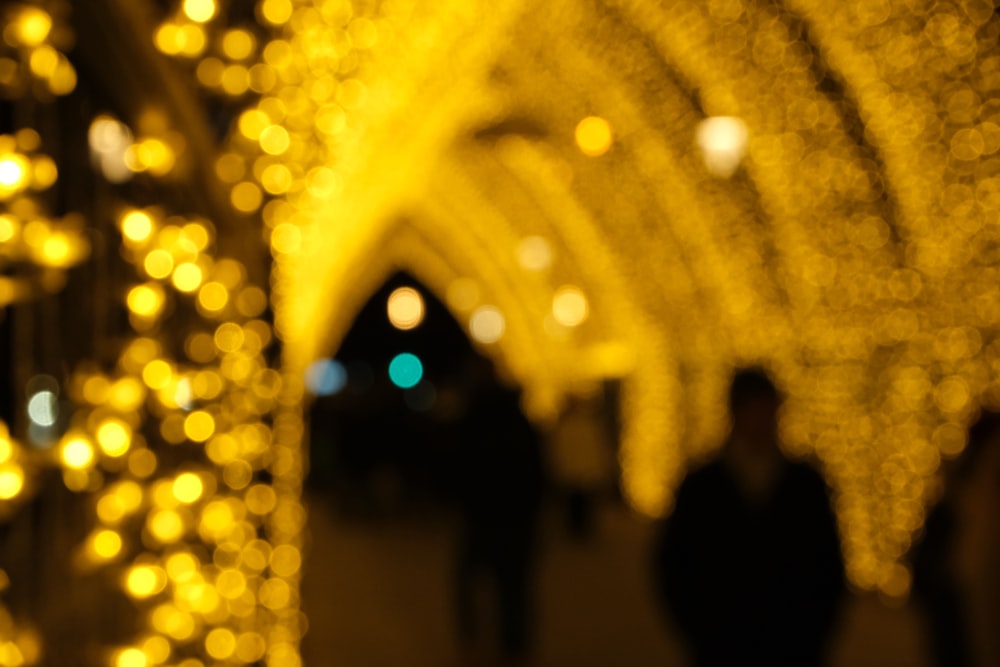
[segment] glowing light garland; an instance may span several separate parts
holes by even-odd
[[[130,208],[119,219],[123,249],[138,278],[122,295],[134,332],[112,373],[82,369],[71,385],[81,409],[57,450],[67,486],[94,498],[95,526],[78,553],[81,566],[114,568],[146,620],[145,634],[112,654],[115,667],[171,663],[191,667],[213,660],[295,666],[304,623],[297,601],[301,568],[304,370],[333,350],[367,296],[396,268],[407,268],[447,301],[474,338],[485,312],[492,326],[479,342],[526,385],[529,413],[550,417],[573,382],[612,377],[622,379],[622,465],[627,496],[640,511],[663,513],[686,464],[708,452],[724,434],[723,398],[728,369],[744,361],[765,361],[789,395],[782,426],[791,455],[819,457],[834,488],[850,576],[857,585],[899,596],[909,585],[901,559],[921,522],[941,460],[961,453],[965,427],[981,404],[1000,408],[1000,270],[995,248],[1000,239],[1000,23],[991,2],[790,2],[613,0],[491,3],[488,13],[477,2],[385,2],[378,9],[344,0],[260,0],[254,25],[233,26],[213,0],[184,0],[150,38],[209,92],[244,105],[213,165],[235,211],[262,223],[274,260],[270,294],[248,283],[239,261],[214,257],[212,223]],[[87,254],[80,227],[46,220],[30,192],[54,185],[57,170],[29,129],[0,141],[0,253],[60,272]],[[5,95],[47,98],[73,90],[76,73],[61,50],[67,29],[39,6],[18,3],[3,11],[0,86]],[[179,148],[170,132],[138,137],[113,117],[101,118],[115,145],[93,144],[95,164],[111,182],[171,175]],[[32,488],[15,443],[0,459],[0,502],[9,507]],[[719,147],[697,133],[706,117],[730,118],[741,140],[720,163],[702,153]],[[276,332],[284,343],[282,372],[268,367],[263,353]],[[177,357],[172,322],[181,311],[191,324]],[[275,333],[261,317],[269,296],[276,315]],[[13,286],[1,283],[0,305],[20,297]],[[30,664],[30,637],[19,659]]]

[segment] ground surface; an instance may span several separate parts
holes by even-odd
[[[452,527],[446,518],[435,515],[374,521],[345,520],[328,505],[314,499],[310,504],[311,540],[303,589],[303,603],[310,619],[310,631],[302,645],[306,667],[452,667],[457,661],[450,611],[450,556]],[[608,507],[601,512],[599,534],[587,547],[563,537],[557,529],[548,531],[539,568],[539,667],[643,667],[655,665],[683,665],[683,653],[667,625],[661,620],[649,592],[646,565],[650,525],[621,509]],[[912,610],[888,608],[872,597],[853,597],[849,600],[833,656],[834,667],[923,667],[918,626]]]

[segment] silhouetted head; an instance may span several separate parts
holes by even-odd
[[[733,437],[756,448],[775,445],[777,441],[777,417],[782,398],[780,393],[765,371],[756,367],[736,369],[730,388],[729,405],[733,421]]]

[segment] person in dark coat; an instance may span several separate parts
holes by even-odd
[[[764,371],[749,369],[736,372],[731,387],[732,432],[719,458],[690,474],[681,485],[672,514],[663,523],[654,561],[659,596],[685,641],[697,667],[810,667],[822,664],[844,589],[844,571],[836,523],[823,478],[808,465],[787,461],[778,449],[777,417],[781,396]]]
[[[1000,576],[997,564],[1000,560],[1000,413],[983,411],[969,431],[968,445],[960,457],[945,467],[942,496],[932,507],[925,521],[922,537],[918,538],[911,554],[913,570],[912,590],[914,602],[925,623],[929,659],[935,667],[992,667],[1000,663],[1000,642],[997,631],[1000,627]]]
[[[461,513],[456,572],[457,618],[466,665],[476,664],[482,653],[486,630],[483,611],[477,604],[483,587],[491,593],[496,605],[503,665],[527,665],[532,655],[534,620],[534,592],[533,579],[537,548],[537,525],[544,480],[540,442],[536,431],[521,411],[519,391],[502,386],[484,360],[478,359],[474,363],[475,382],[468,407],[461,426],[456,471]]]

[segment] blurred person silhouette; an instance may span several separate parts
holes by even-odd
[[[751,367],[734,373],[729,398],[732,421],[731,433],[718,458],[688,475],[679,489],[673,513],[663,522],[655,553],[655,573],[660,597],[698,667],[807,667],[822,665],[844,590],[843,565],[836,523],[823,478],[808,465],[785,460],[778,446],[777,417],[782,397],[765,372]]]
[[[582,388],[568,397],[567,404],[550,436],[548,446],[550,465],[553,477],[566,504],[567,527],[571,536],[580,542],[589,538],[594,534],[596,504],[611,487],[614,462],[613,448],[603,410],[603,397],[598,386]]]
[[[922,536],[913,549],[913,598],[926,624],[929,655],[935,667],[995,667],[1000,665],[1000,414],[985,410],[970,429],[967,446],[962,455],[942,469],[942,495],[927,515]]]
[[[503,664],[511,667],[531,664],[534,634],[534,568],[537,550],[537,523],[543,490],[544,477],[539,438],[520,408],[520,391],[502,385],[490,361],[477,356],[468,363],[468,404],[460,426],[455,474],[461,512],[456,569],[456,609],[464,665],[470,667],[485,664],[491,653],[489,619],[496,619]],[[486,598],[491,600],[494,611],[484,607]]]

